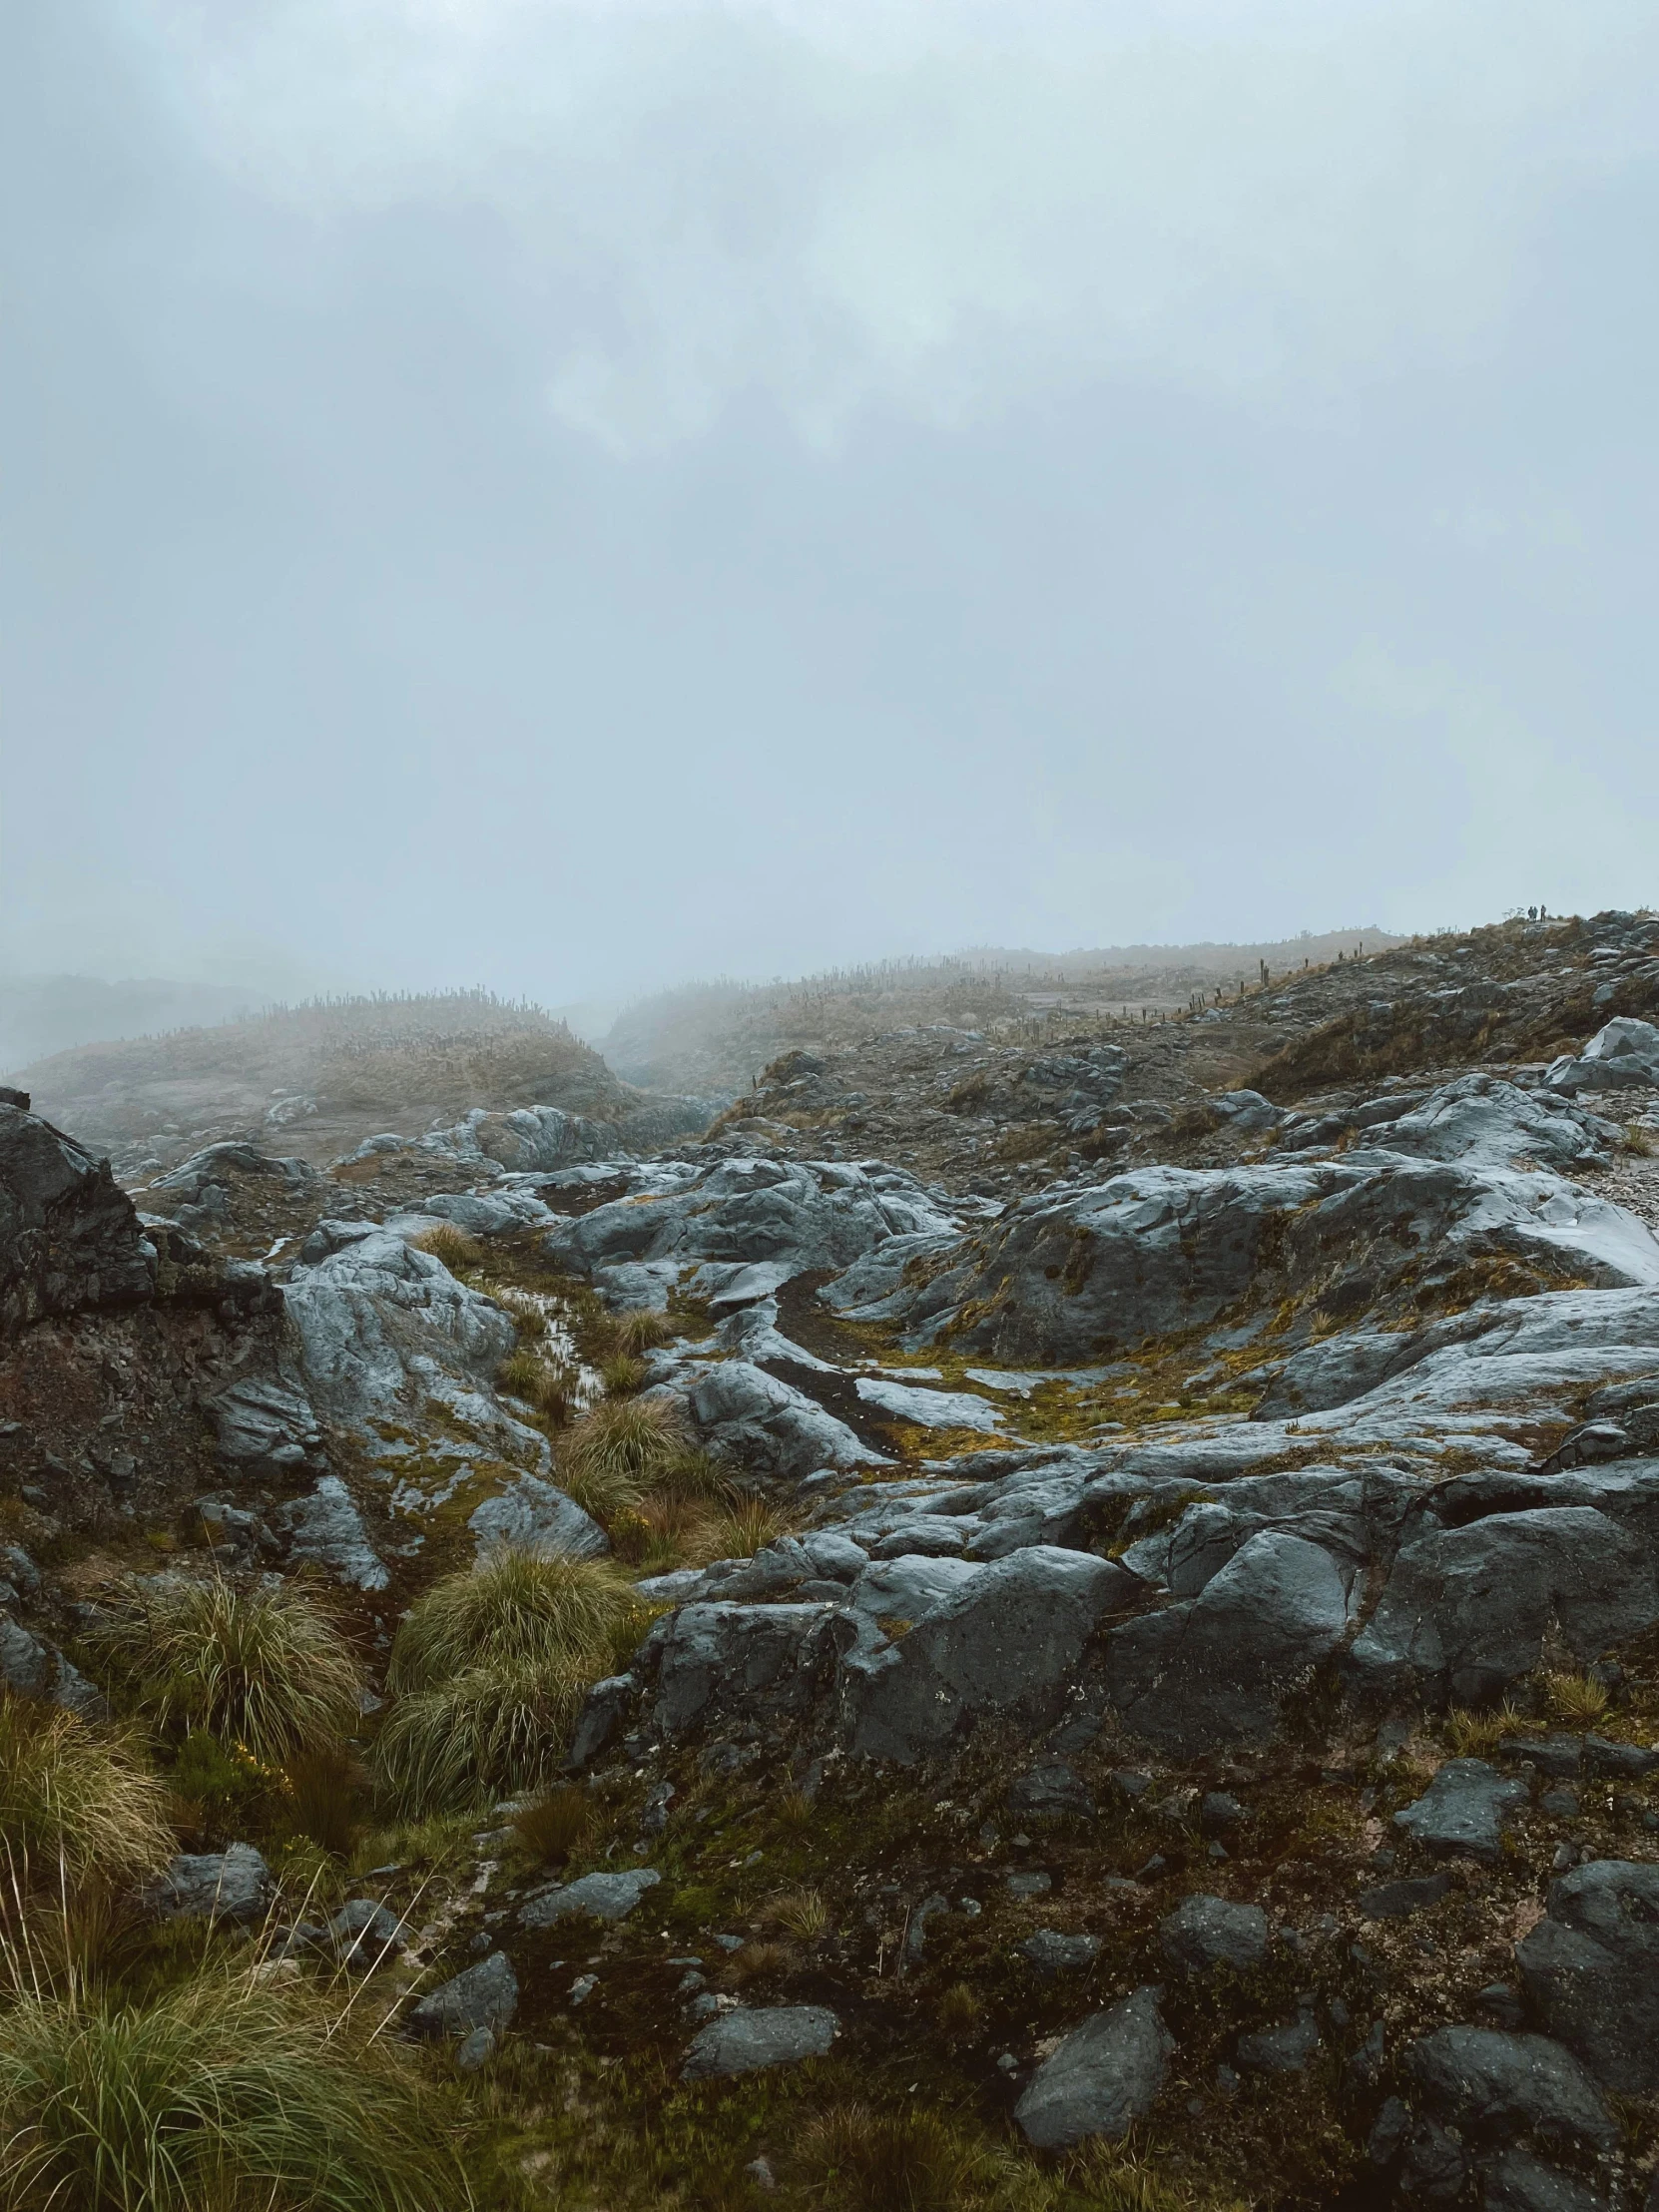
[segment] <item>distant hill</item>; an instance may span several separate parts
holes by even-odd
[[[327,999],[157,1036],[85,1044],[18,1069],[13,1079],[31,1092],[37,1109],[87,1141],[117,1149],[158,1135],[181,1142],[270,1129],[280,1149],[321,1157],[370,1131],[397,1129],[408,1135],[479,1106],[502,1108],[546,1102],[599,1118],[618,1118],[639,1102],[596,1053],[544,1009],[477,990],[456,993]]]
[[[646,997],[624,1011],[599,1043],[610,1065],[631,1082],[671,1090],[742,1089],[771,1060],[786,1050],[848,1043],[888,1028],[944,1022],[967,1028],[1062,1006],[1085,1012],[1121,1004],[1180,1010],[1198,993],[1255,980],[1264,961],[1274,974],[1336,960],[1339,953],[1377,952],[1405,941],[1372,925],[1254,944],[1133,945],[1043,953],[1027,949],[988,947],[940,958],[899,959],[759,984],[726,980],[696,983]]]
[[[0,1071],[16,1070],[75,1045],[142,1036],[193,1026],[221,1023],[266,1007],[271,994],[246,987],[182,982],[151,978],[111,982],[82,975],[0,975]]]

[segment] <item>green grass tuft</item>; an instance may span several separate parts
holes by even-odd
[[[0,2212],[435,2212],[472,2202],[469,2188],[417,2078],[394,2050],[359,2031],[348,2015],[327,2011],[301,1987],[210,1971],[138,2004],[79,1986],[36,1989],[14,1958],[10,1989],[0,2015]]]
[[[295,1582],[276,1582],[241,1589],[222,1576],[199,1579],[169,1575],[124,1578],[105,1598],[104,1616],[89,1633],[88,1642],[115,1694],[167,1736],[202,1729],[270,1764],[344,1736],[358,1723],[363,1676],[357,1662],[328,1613]]]
[[[61,1871],[75,1883],[93,1877],[119,1883],[138,1879],[164,1865],[175,1849],[165,1788],[121,1734],[95,1728],[67,1710],[0,1693],[0,1850],[9,1862],[9,1879],[24,1885],[30,1877],[56,1885]]]

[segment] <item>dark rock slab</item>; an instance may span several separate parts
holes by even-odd
[[[1547,1914],[1517,1946],[1516,1957],[1529,2001],[1548,2032],[1574,2051],[1603,2085],[1624,2095],[1647,2096],[1659,2091],[1659,1865],[1596,1860],[1566,1873],[1550,1886]]]
[[[1446,1762],[1436,1773],[1422,1797],[1393,1816],[1394,1823],[1435,1854],[1468,1856],[1487,1863],[1496,1862],[1506,1821],[1529,1799],[1525,1783],[1503,1775],[1484,1761],[1458,1759]]]
[[[733,2075],[828,2055],[840,2028],[835,2012],[823,2006],[786,2006],[767,2008],[737,2008],[713,2020],[692,2040],[680,2077],[687,2081]]]
[[[1160,1924],[1159,1934],[1163,1950],[1173,1965],[1188,1971],[1202,1971],[1223,1964],[1242,1970],[1258,1965],[1267,1957],[1269,1935],[1266,1913],[1258,1906],[1238,1904],[1213,1896],[1191,1895]]]
[[[1159,2014],[1156,1989],[1144,1987],[1075,2028],[1037,2070],[1016,2106],[1014,2116],[1029,2142],[1039,2149],[1061,2149],[1096,2134],[1118,2139],[1150,2108],[1162,2085],[1173,2043]]]
[[[464,2036],[482,2029],[498,2035],[511,2022],[520,1988],[507,1954],[498,1950],[431,1990],[412,2007],[405,2023],[410,2032],[423,2037]]]
[[[1546,2142],[1582,2144],[1603,2152],[1616,2146],[1620,2131],[1593,2078],[1562,2043],[1538,2034],[1515,2035],[1469,2026],[1453,2026],[1434,2031],[1411,2047],[1407,2066],[1429,2110],[1473,2140],[1507,2140],[1524,2129]]]

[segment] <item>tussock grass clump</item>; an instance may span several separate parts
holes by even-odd
[[[539,1862],[557,1865],[574,1855],[592,1829],[594,1807],[587,1792],[573,1784],[552,1789],[525,1807],[511,1823],[519,1844]]]
[[[648,1379],[648,1369],[643,1361],[627,1352],[616,1352],[605,1358],[600,1370],[601,1380],[607,1396],[614,1399],[633,1396],[643,1388]]]
[[[375,1745],[375,1772],[392,1810],[404,1818],[542,1788],[557,1775],[573,1722],[598,1669],[569,1656],[559,1661],[503,1663],[477,1667],[441,1685],[404,1696],[391,1708]]]
[[[751,1557],[787,1532],[787,1523],[764,1499],[742,1498],[712,1523],[704,1541],[707,1559]]]
[[[611,1563],[502,1547],[468,1571],[447,1577],[428,1590],[406,1616],[393,1642],[387,1681],[397,1699],[376,1743],[376,1771],[395,1809],[405,1817],[494,1795],[538,1790],[556,1776],[570,1728],[588,1687],[632,1649],[651,1617],[625,1576]]]
[[[630,1581],[609,1562],[502,1546],[489,1553],[471,1569],[441,1579],[419,1598],[398,1628],[388,1664],[387,1685],[397,1695],[428,1690],[478,1666],[582,1663],[607,1653],[614,1623],[639,1605]]]
[[[1526,1732],[1530,1724],[1513,1703],[1507,1702],[1495,1709],[1478,1713],[1455,1707],[1445,1716],[1444,1731],[1449,1747],[1458,1757],[1488,1757],[1504,1738]]]
[[[610,1350],[617,1354],[638,1358],[670,1341],[676,1333],[674,1325],[665,1314],[640,1309],[613,1317],[604,1331]]]
[[[574,1421],[558,1453],[558,1480],[569,1495],[602,1522],[612,1513],[636,1510],[648,1490],[657,1487],[677,1461],[689,1455],[689,1442],[678,1401],[667,1395],[606,1399]]]
[[[328,1613],[299,1585],[284,1581],[241,1589],[222,1576],[199,1579],[169,1574],[148,1578],[129,1575],[105,1596],[105,1615],[87,1639],[119,1696],[168,1736],[203,1729],[271,1764],[343,1736],[357,1723],[363,1678],[358,1663]]]
[[[212,1972],[173,1986],[143,2005],[80,1987],[37,1990],[15,1960],[11,1988],[0,2012],[0,2209],[12,2212],[437,2212],[472,2201],[466,2182],[431,2113],[429,2094],[394,2052],[298,1987]]]
[[[1609,1705],[1609,1692],[1604,1685],[1587,1674],[1550,1673],[1544,1676],[1545,1691],[1552,1715],[1563,1724],[1575,1728],[1591,1727],[1603,1718]]]
[[[768,1908],[767,1918],[786,1934],[802,1940],[815,1940],[827,1934],[830,1924],[829,1906],[821,1890],[814,1888],[803,1888],[779,1896]]]
[[[163,1865],[175,1850],[166,1790],[128,1741],[115,1732],[96,1729],[68,1710],[0,1693],[0,1852],[9,1862],[10,1877],[21,1884],[31,1876],[57,1884],[61,1870],[75,1883],[94,1877],[117,1883],[139,1879]]]
[[[939,2029],[948,2039],[969,2036],[978,2026],[985,2010],[982,2001],[970,1983],[959,1981],[946,1987],[938,2001],[935,2014]]]
[[[844,2104],[821,2115],[803,2130],[795,2160],[811,2200],[838,2212],[954,2212],[965,2201],[984,2164],[981,2148],[938,2114],[924,2109],[880,2113],[860,2104]]]
[[[449,1222],[440,1222],[410,1241],[415,1248],[437,1259],[453,1274],[478,1268],[484,1261],[485,1249],[481,1242]]]

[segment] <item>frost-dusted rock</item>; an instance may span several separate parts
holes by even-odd
[[[211,1919],[228,1922],[249,1922],[264,1914],[272,1893],[272,1876],[263,1856],[252,1846],[234,1842],[223,1854],[178,1855],[146,1894],[146,1902],[163,1918]]]
[[[1133,1600],[1135,1579],[1113,1562],[1052,1546],[1035,1546],[988,1565],[961,1571],[957,1590],[896,1637],[861,1638],[841,1662],[840,1687],[844,1739],[851,1755],[910,1763],[943,1751],[965,1729],[990,1718],[1020,1718],[1040,1726],[1055,1719],[1091,1635],[1105,1615]]]
[[[1545,1080],[1551,1089],[1569,1095],[1659,1086],[1659,1028],[1644,1020],[1619,1016],[1597,1031],[1577,1057],[1565,1055],[1550,1064]]]
[[[509,2025],[515,2011],[520,1986],[506,1953],[498,1950],[432,1989],[411,2008],[405,2023],[409,2031],[421,2037],[463,2036],[483,2028],[498,2035]]]
[[[0,1103],[0,1341],[15,1337],[41,1318],[95,1308],[115,1308],[145,1304],[155,1296],[157,1261],[129,1197],[115,1184],[109,1167],[43,1119],[13,1104]]]
[[[1223,1964],[1242,1971],[1262,1963],[1267,1956],[1269,1936],[1266,1914],[1259,1906],[1239,1904],[1213,1896],[1193,1894],[1159,1925],[1160,1945],[1173,1965],[1188,1971],[1201,1971]]]
[[[1393,1815],[1394,1824],[1435,1854],[1466,1856],[1491,1864],[1498,1858],[1504,1827],[1529,1797],[1526,1785],[1478,1759],[1466,1758],[1449,1760],[1437,1770],[1422,1797]]]
[[[760,1705],[774,1711],[800,1711],[827,1679],[832,1653],[822,1635],[831,1610],[824,1603],[756,1605],[711,1601],[683,1606],[660,1629],[656,1718],[668,1735],[681,1734],[713,1713],[749,1711]]]
[[[374,1230],[295,1272],[286,1287],[286,1308],[297,1332],[305,1382],[312,1402],[336,1418],[359,1425],[421,1407],[447,1383],[487,1389],[496,1369],[517,1342],[514,1324],[492,1301],[457,1281],[436,1257],[416,1249],[393,1231]]]
[[[1483,1703],[1541,1664],[1545,1638],[1556,1627],[1579,1660],[1587,1662],[1659,1620],[1659,1595],[1649,1548],[1627,1529],[1591,1505],[1564,1505],[1495,1514],[1422,1536],[1400,1549],[1374,1615],[1354,1644],[1348,1665],[1357,1684],[1382,1694],[1437,1685],[1459,1702]]]
[[[604,1556],[611,1548],[603,1528],[565,1493],[535,1475],[523,1474],[494,1496],[483,1501],[468,1518],[468,1525],[481,1552],[502,1545],[585,1558]]]
[[[532,1191],[516,1190],[478,1193],[438,1193],[424,1198],[407,1225],[413,1234],[437,1221],[446,1222],[468,1235],[485,1238],[551,1223],[555,1218],[550,1209]]]
[[[200,1402],[217,1431],[219,1457],[241,1472],[283,1474],[321,1463],[322,1440],[313,1406],[284,1355],[272,1372],[243,1375],[227,1386],[204,1394]]]
[[[1163,2082],[1173,2044],[1159,2013],[1157,1991],[1147,1986],[1083,2023],[1041,2064],[1016,2105],[1014,2117],[1029,2141],[1039,2149],[1062,2149],[1096,2134],[1117,2139],[1151,2107]]]
[[[287,1532],[289,1556],[294,1560],[312,1562],[325,1568],[338,1582],[367,1591],[386,1588],[390,1574],[370,1543],[359,1510],[340,1476],[326,1475],[307,1494],[276,1509],[278,1527]]]
[[[893,1238],[953,1232],[956,1225],[941,1203],[905,1173],[876,1164],[811,1163],[739,1156],[696,1171],[676,1190],[649,1190],[597,1208],[552,1232],[544,1246],[551,1265],[582,1277],[615,1263],[670,1260],[685,1265],[746,1267],[763,1262],[780,1263],[790,1275],[820,1269],[840,1271]]]
[[[1506,2140],[1526,2130],[1547,2143],[1577,2143],[1600,2151],[1613,2148],[1620,2133],[1592,2077],[1561,2043],[1537,2034],[1514,2035],[1468,2026],[1451,2026],[1434,2031],[1410,2047],[1407,2068],[1430,2112],[1475,2140]]]
[[[840,2028],[836,2013],[823,2006],[785,2006],[762,2008],[739,2007],[712,2020],[693,2038],[680,2077],[688,2081],[734,2075],[828,2055]]]
[[[1352,1578],[1322,1546],[1281,1529],[1266,1529],[1250,1538],[1205,1585],[1198,1596],[1128,1623],[1108,1638],[1108,1677],[1114,1702],[1127,1729],[1179,1757],[1191,1756],[1225,1743],[1266,1738],[1276,1728],[1284,1700],[1336,1651],[1347,1629]]]
[[[1402,1102],[1393,1114],[1378,1113],[1390,1102],[1377,1101],[1344,1118],[1362,1128],[1365,1144],[1434,1159],[1497,1167],[1525,1160],[1540,1166],[1564,1171],[1601,1160],[1617,1133],[1609,1123],[1552,1095],[1526,1092],[1498,1077],[1473,1073],[1439,1087],[1418,1103]]]
[[[1604,1286],[1659,1284],[1659,1243],[1636,1217],[1549,1174],[1379,1151],[1339,1159],[1243,1165],[1221,1171],[1149,1166],[1092,1186],[1060,1185],[1024,1201],[995,1224],[964,1241],[957,1264],[935,1272],[897,1304],[918,1343],[949,1326],[955,1345],[1011,1362],[1078,1360],[1212,1322],[1247,1301],[1266,1312],[1297,1287],[1320,1279],[1327,1303],[1373,1304],[1428,1256],[1433,1277],[1449,1276],[1473,1259],[1504,1255],[1552,1274],[1572,1273]]]
[[[568,1917],[580,1916],[615,1924],[631,1915],[648,1891],[659,1884],[662,1876],[654,1869],[643,1868],[611,1873],[593,1873],[540,1894],[525,1905],[519,1917],[524,1928],[547,1928]]]
[[[855,1386],[858,1397],[884,1414],[931,1428],[965,1428],[989,1431],[1001,1426],[1003,1415],[991,1401],[972,1393],[931,1389],[921,1385],[908,1385],[885,1378],[858,1377]]]
[[[782,1476],[799,1477],[822,1468],[847,1468],[884,1463],[881,1453],[862,1443],[854,1431],[802,1390],[752,1363],[730,1359],[703,1370],[689,1388],[688,1408],[701,1440],[718,1455]]]
[[[1542,2026],[1577,2055],[1604,2086],[1625,2095],[1647,2097],[1659,2090],[1659,1865],[1597,1860],[1563,1875],[1550,1886],[1547,1914],[1517,1946],[1516,1955],[1528,1996]]]

